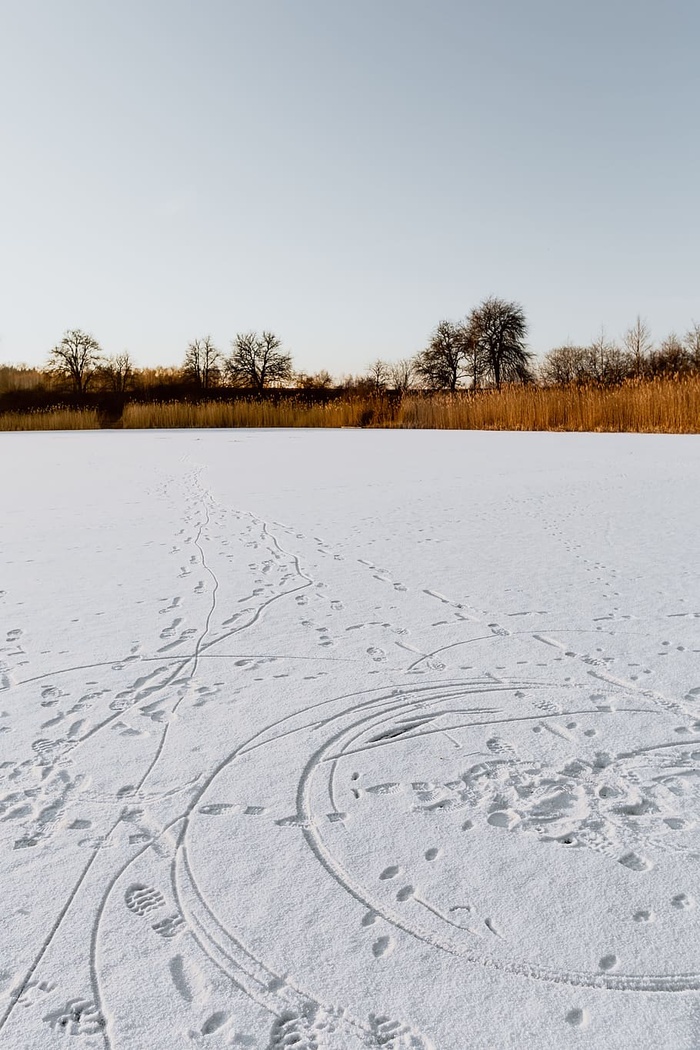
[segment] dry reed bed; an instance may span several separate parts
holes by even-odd
[[[467,392],[406,395],[401,402],[384,398],[346,398],[325,404],[309,404],[299,399],[272,401],[243,400],[196,403],[181,402],[128,404],[116,426],[133,429],[301,427],[308,428],[371,427],[496,430],[700,433],[700,377],[629,383],[617,388],[577,387],[549,389],[516,386],[473,394]],[[99,428],[100,420],[97,411],[59,408],[53,410],[0,414],[0,430],[58,430]]]
[[[624,385],[616,388],[576,387],[549,389],[512,387],[498,391],[486,391],[473,396],[461,394],[438,395],[428,398],[405,398],[396,425],[410,428],[551,431],[678,433],[700,433],[700,377],[681,381],[666,380]]]
[[[152,404],[131,404],[126,406],[122,419],[122,427],[130,429],[203,427],[241,428],[282,427],[323,428],[352,427],[364,425],[368,422],[366,401],[348,399],[327,404],[307,404],[291,400],[277,403],[253,401],[214,402],[195,404],[179,402]]]
[[[19,412],[0,413],[0,431],[39,431],[90,430],[99,428],[99,422],[97,412],[93,410],[79,410],[63,408],[37,410],[25,413]]]

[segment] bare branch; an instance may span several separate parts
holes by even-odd
[[[102,351],[97,341],[93,336],[78,329],[67,330],[60,343],[50,351],[47,370],[60,378],[70,381],[76,394],[80,395],[85,393],[98,368],[102,361]]]

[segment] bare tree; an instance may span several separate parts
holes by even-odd
[[[281,350],[281,340],[271,332],[263,331],[261,335],[251,332],[238,334],[232,344],[232,352],[226,364],[227,371],[232,381],[238,385],[251,388],[261,392],[272,383],[278,383],[293,378],[292,355]]]
[[[460,326],[444,319],[438,324],[431,337],[428,347],[417,355],[414,361],[415,372],[428,387],[435,389],[448,389],[454,392],[466,375],[466,358],[464,334]]]
[[[66,331],[60,343],[50,351],[47,370],[58,377],[71,382],[76,394],[81,395],[86,392],[89,384],[95,375],[102,361],[102,351],[94,336],[77,329]]]
[[[634,325],[627,330],[623,337],[623,349],[629,358],[629,373],[638,377],[644,375],[646,370],[648,361],[653,348],[653,343],[649,327],[638,314]]]
[[[124,394],[132,383],[134,372],[134,364],[127,350],[112,356],[105,359],[99,370],[101,377],[112,392],[118,394]]]
[[[700,323],[693,321],[691,327],[686,334],[683,341],[686,350],[688,354],[690,366],[693,371],[700,371]]]
[[[393,363],[390,367],[390,381],[393,388],[400,393],[406,393],[413,385],[415,378],[416,369],[414,359],[406,358]]]
[[[220,375],[220,364],[222,356],[220,352],[214,345],[210,335],[206,337],[194,340],[188,345],[183,366],[183,375],[202,389],[206,390],[215,385]]]
[[[391,368],[389,364],[381,359],[377,359],[367,369],[367,376],[372,386],[373,394],[379,395],[386,390],[388,384],[391,377]]]
[[[468,318],[457,326],[458,337],[461,341],[463,354],[465,376],[472,391],[477,391],[489,372],[489,358],[481,341],[477,338],[470,319]]]
[[[632,367],[629,355],[614,342],[607,339],[603,328],[587,349],[585,359],[588,376],[591,380],[606,385],[613,385],[621,382],[630,375]]]
[[[651,356],[649,363],[649,370],[652,375],[681,375],[691,370],[691,362],[690,355],[684,343],[675,333],[671,333]]]
[[[587,362],[588,348],[570,345],[563,346],[554,348],[546,354],[539,370],[540,379],[546,386],[561,386],[585,382],[588,377]]]
[[[533,377],[531,362],[534,355],[526,349],[527,323],[524,310],[518,303],[510,302],[491,296],[471,312],[468,321],[468,328],[475,347],[481,351],[487,364],[489,374],[499,389],[503,381],[530,381]]]
[[[313,374],[301,373],[297,374],[294,380],[297,387],[306,390],[314,390],[323,391],[332,388],[334,384],[331,374],[327,370],[323,369],[318,372]]]

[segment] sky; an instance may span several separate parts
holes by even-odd
[[[459,319],[488,294],[522,303],[530,323],[529,347],[538,354],[565,342],[586,343],[602,330],[616,338],[642,314],[657,340],[700,319],[700,62],[700,2],[693,0],[198,0],[0,0],[0,362],[42,363],[68,327],[92,332],[108,354],[128,349],[139,366],[179,364],[193,338],[210,334],[223,351],[237,332],[265,329],[278,333],[301,371],[358,372],[378,357],[394,361],[422,349],[440,319]]]

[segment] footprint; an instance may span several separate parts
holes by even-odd
[[[653,866],[651,861],[644,858],[633,852],[629,852],[619,859],[619,863],[631,870],[639,872],[649,870]]]
[[[312,821],[308,819],[295,814],[275,821],[275,825],[282,827],[293,827],[308,828],[312,826]]]
[[[204,1037],[212,1034],[216,1031],[226,1022],[227,1016],[224,1011],[216,1011],[206,1020],[202,1027],[201,1033]]]
[[[103,1031],[106,1025],[106,1021],[94,1003],[84,999],[74,999],[69,1001],[63,1007],[44,1016],[43,1021],[49,1024],[51,1028],[73,1035],[88,1036],[97,1034]]]
[[[567,1013],[565,1019],[568,1024],[575,1027],[584,1027],[587,1025],[589,1018],[588,1010],[581,1008],[574,1008]]]
[[[305,1010],[288,1010],[275,1020],[266,1050],[284,1050],[289,1047],[298,1050],[317,1050],[328,1045],[327,1035],[335,1030],[334,1017],[330,1012],[315,1004],[309,1004]]]
[[[185,973],[185,965],[182,955],[176,955],[169,961],[169,969],[174,986],[182,998],[187,1002],[191,1002],[193,998],[193,992],[189,982]]]
[[[650,922],[654,920],[654,913],[649,909],[640,909],[634,913],[632,917],[635,922]]]
[[[393,942],[391,938],[385,935],[378,938],[374,943],[372,947],[373,954],[377,959],[389,953],[393,947]]]
[[[385,1047],[389,1050],[432,1050],[432,1045],[419,1034],[408,1026],[386,1016],[378,1016],[371,1013],[368,1020],[372,1040],[367,1045],[373,1048]]]
[[[32,743],[32,749],[38,757],[40,764],[50,764],[57,756],[61,749],[63,744],[63,740],[56,740],[40,739]]]
[[[498,810],[490,814],[486,821],[492,826],[504,828],[511,831],[520,821],[520,817],[514,810],[503,810]]]
[[[182,618],[175,618],[171,624],[160,632],[160,638],[165,639],[169,638],[173,636],[177,628],[182,622]]]
[[[391,865],[384,869],[379,876],[380,880],[384,881],[395,878],[398,874],[400,869],[395,865]]]
[[[695,906],[694,899],[684,893],[679,893],[672,898],[671,903],[673,907],[679,910],[684,910],[692,908]]]
[[[125,892],[125,903],[127,907],[131,912],[140,916],[144,915],[151,911],[161,908],[165,905],[165,899],[160,891],[146,886],[142,884],[134,884]]]
[[[431,861],[436,860],[440,852],[438,848],[431,848],[426,851],[424,855],[426,860]]]
[[[618,959],[616,955],[612,953],[610,953],[603,956],[599,961],[599,968],[606,972],[613,970],[618,964]]]
[[[156,933],[165,938],[169,939],[173,938],[185,929],[185,923],[183,917],[178,913],[174,913],[157,922],[152,924],[152,928]]]

